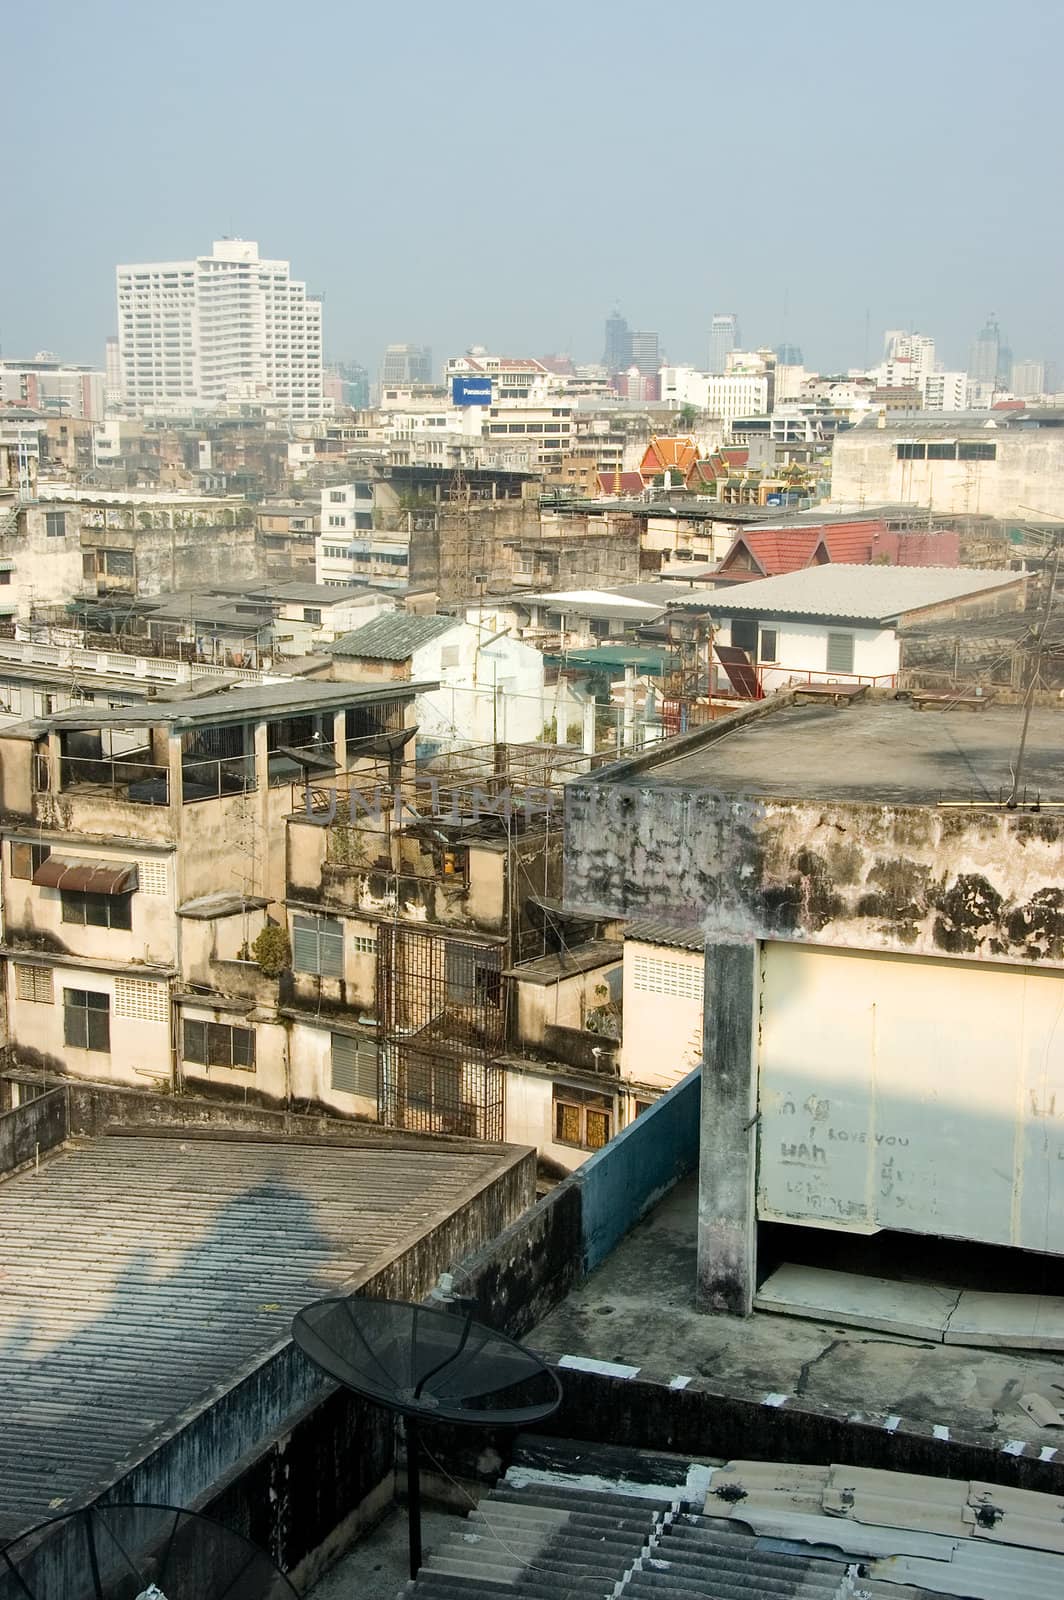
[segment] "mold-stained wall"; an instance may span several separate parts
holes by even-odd
[[[700,927],[708,938],[793,940],[830,946],[1064,966],[1064,814],[1008,813],[949,807],[830,803],[763,799],[637,780],[596,785],[571,782],[566,788],[565,899],[572,906],[610,916],[653,916]]]

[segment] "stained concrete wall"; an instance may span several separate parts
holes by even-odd
[[[69,1112],[66,1090],[56,1089],[0,1115],[0,1174],[8,1174],[57,1146],[69,1135]]]
[[[708,787],[644,784],[636,777],[624,782],[566,785],[565,900],[583,910],[610,917],[663,916],[700,927],[707,938],[740,941],[768,938],[863,949],[1064,966],[1064,889],[1059,885],[1064,819],[1060,814],[983,813],[922,807],[771,800],[715,792]]]

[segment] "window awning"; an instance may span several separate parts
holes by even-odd
[[[106,861],[70,857],[52,853],[33,872],[32,881],[35,886],[57,888],[68,891],[115,895],[133,892],[138,888],[138,871],[136,862]]]

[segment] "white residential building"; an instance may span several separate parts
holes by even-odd
[[[123,395],[127,406],[139,413],[180,411],[244,400],[266,403],[291,420],[319,420],[323,415],[321,302],[308,296],[305,283],[292,280],[288,261],[261,259],[255,241],[227,240],[214,242],[211,255],[191,260],[121,265],[117,268],[118,337]]]
[[[925,374],[921,384],[924,409],[935,411],[962,411],[966,408],[968,382],[966,373],[938,371]]]
[[[770,380],[767,375],[755,373],[707,374],[683,367],[663,367],[660,372],[661,400],[664,404],[692,405],[727,422],[738,417],[766,414],[769,410]]]

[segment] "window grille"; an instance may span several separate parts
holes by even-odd
[[[53,984],[53,975],[50,968],[15,964],[16,994],[18,999],[50,1004],[54,1003]]]
[[[115,982],[115,1016],[161,1024],[168,1022],[169,1012],[168,987],[164,984],[118,977]]]
[[[704,969],[701,964],[693,965],[643,954],[635,954],[633,975],[634,987],[639,992],[654,993],[701,1000],[704,992]]]
[[[151,859],[139,859],[138,864],[138,887],[142,893],[158,896],[166,896],[168,892],[168,876],[166,861]]]

